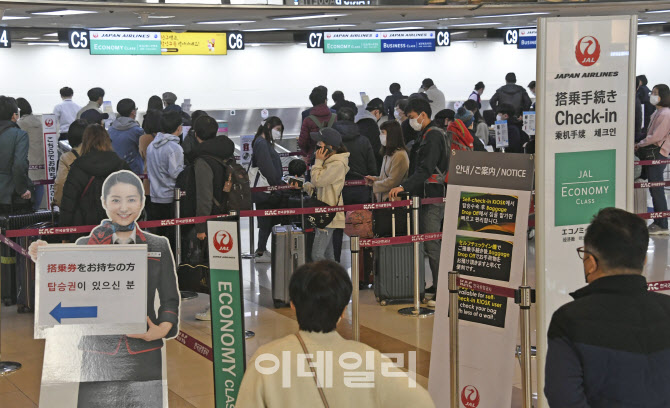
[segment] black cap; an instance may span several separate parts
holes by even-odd
[[[327,145],[335,147],[342,145],[342,135],[336,130],[332,128],[324,128],[319,131],[310,133],[311,139],[317,142],[322,141]]]
[[[90,109],[82,113],[81,118],[82,119],[86,120],[89,124],[100,124],[102,120],[108,119],[110,115],[106,113],[102,113],[95,109]]]

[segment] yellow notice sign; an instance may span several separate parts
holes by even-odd
[[[161,35],[161,55],[227,55],[227,50],[226,33],[179,33],[163,32]]]

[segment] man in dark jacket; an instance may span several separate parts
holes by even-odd
[[[331,111],[335,111],[337,113],[340,109],[345,107],[349,108],[353,110],[355,114],[358,112],[358,107],[354,102],[346,100],[343,92],[338,90],[334,92],[331,96],[335,104],[331,107]]]
[[[28,161],[29,139],[28,133],[18,127],[16,122],[19,118],[18,106],[14,98],[0,96],[0,213],[11,213],[13,209],[11,205],[23,200],[22,206],[30,208],[31,191],[33,185],[28,174],[29,165]]]
[[[390,121],[395,117],[394,112],[397,101],[401,99],[406,99],[407,97],[402,94],[400,84],[396,83],[392,83],[389,87],[390,95],[386,96],[384,103],[384,111]]]
[[[501,116],[501,120],[507,121],[508,135],[509,146],[504,148],[506,153],[524,153],[524,146],[530,141],[529,137],[522,129],[523,122],[518,119],[519,112],[514,109],[511,105],[505,104],[499,108],[499,113]]]
[[[317,86],[312,91],[309,97],[313,107],[309,112],[307,116],[303,118],[300,134],[297,142],[300,149],[306,157],[311,157],[316,143],[311,139],[310,134],[316,132],[325,127],[331,127],[336,120],[336,116],[326,104],[327,100],[327,89],[322,86]]]
[[[196,122],[194,127],[196,140],[198,144],[193,150],[196,187],[196,216],[205,216],[217,214],[225,206],[223,194],[223,187],[225,180],[225,170],[223,162],[234,156],[234,143],[226,136],[216,136],[218,129],[218,124],[215,119],[208,116],[201,116]],[[207,230],[206,221],[195,226],[198,239],[205,239]]]
[[[649,292],[646,278],[642,276],[648,247],[649,237],[645,222],[634,214],[616,208],[606,208],[599,212],[587,229],[584,238],[584,247],[577,250],[583,261],[583,269],[588,285],[570,294],[575,300],[561,307],[554,313],[548,331],[548,347],[545,371],[546,378],[544,391],[550,406],[563,408],[670,407],[670,387],[666,384],[670,374],[670,298],[665,294]]]
[[[516,84],[517,79],[514,73],[510,72],[505,76],[506,85],[498,89],[490,101],[491,109],[497,113],[503,104],[509,104],[513,106],[515,110],[521,112],[529,110],[532,102],[529,96],[524,88]]]
[[[376,166],[377,168],[375,174],[379,174],[383,158],[380,152],[382,147],[380,137],[380,131],[378,122],[384,114],[384,106],[383,101],[379,98],[374,98],[368,102],[365,110],[358,113],[355,118],[355,123],[357,124],[360,134],[369,140],[375,155]]]
[[[182,119],[182,124],[185,126],[191,126],[192,124],[191,118],[189,114],[183,111],[182,107],[176,104],[177,97],[174,93],[170,92],[165,92],[162,96],[163,102],[165,107],[164,112],[176,111],[181,115]]]
[[[409,101],[406,112],[412,128],[420,133],[411,150],[410,159],[409,177],[399,186],[391,190],[389,194],[390,198],[396,198],[400,192],[409,192],[411,196],[430,197],[444,197],[446,193],[446,186],[444,182],[444,177],[449,167],[449,155],[446,153],[452,149],[447,144],[445,133],[430,120],[431,110],[429,102],[421,98],[416,98]],[[426,233],[440,232],[444,211],[444,202],[435,204],[422,205],[420,217],[420,233]],[[441,240],[425,241],[425,251],[428,256],[433,279],[433,287],[426,289],[426,294],[435,294],[438,282]],[[435,306],[435,297],[428,302],[429,306]]]

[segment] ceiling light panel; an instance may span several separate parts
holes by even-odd
[[[251,20],[231,20],[229,21],[206,21],[196,22],[196,24],[207,25],[216,25],[235,24],[245,24],[254,23],[257,21]]]
[[[30,14],[42,16],[67,16],[87,14],[92,14],[99,13],[96,11],[77,10],[65,9],[60,10],[47,11],[37,12],[31,12]]]
[[[439,20],[433,19],[429,20],[418,20],[398,21],[386,21],[376,22],[376,24],[407,24],[424,23],[435,22]]]
[[[285,21],[300,20],[311,19],[326,18],[330,18],[347,16],[350,14],[318,14],[314,15],[307,15],[287,16],[273,17],[272,20]]]

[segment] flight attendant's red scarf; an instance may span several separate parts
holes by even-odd
[[[94,229],[91,234],[88,240],[87,245],[104,245],[113,244],[112,240],[115,229],[113,224],[110,220],[105,220],[102,224]],[[143,233],[135,223],[136,239],[136,244],[146,244],[146,238]]]

